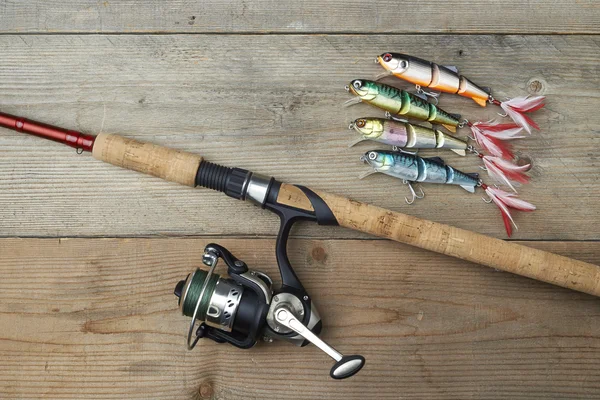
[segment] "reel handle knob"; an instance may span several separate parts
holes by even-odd
[[[274,310],[275,319],[278,323],[294,331],[316,346],[336,361],[330,372],[330,376],[335,379],[344,379],[352,376],[361,370],[365,363],[365,358],[359,355],[344,356],[317,336],[307,327],[296,318],[288,307],[282,306]]]

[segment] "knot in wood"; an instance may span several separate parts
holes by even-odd
[[[538,95],[544,93],[546,89],[546,83],[543,79],[539,78],[531,78],[527,84],[527,88],[530,94],[534,94]]]
[[[199,395],[201,399],[208,399],[212,398],[214,392],[211,384],[207,382],[200,384],[199,391]]]
[[[322,263],[326,262],[327,258],[327,254],[324,248],[320,246],[317,246],[312,249],[311,255],[314,260],[318,262]]]

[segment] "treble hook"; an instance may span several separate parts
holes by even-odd
[[[482,199],[484,202],[489,204],[490,203],[493,201],[491,197],[488,196],[487,200],[486,198],[482,197]],[[499,188],[497,184],[494,184],[494,186],[496,189],[500,189]],[[482,183],[484,183],[481,180],[479,181]],[[477,186],[482,186],[480,185],[479,185]]]
[[[415,85],[415,86],[417,93],[422,94],[434,100],[436,100],[435,101],[434,105],[438,105],[439,101],[439,97],[441,94],[441,92],[427,91],[423,90],[421,86],[419,85]]]
[[[467,151],[474,154],[479,156],[480,154],[480,152],[475,149],[474,146],[470,145],[468,145],[466,149],[466,151]],[[474,141],[475,139],[470,137],[468,138]]]
[[[491,104],[495,104],[496,100],[490,95],[488,99],[488,100]],[[503,117],[507,117],[508,115],[509,114],[505,112],[504,114],[502,113],[496,113],[500,116]],[[507,98],[505,99],[509,100],[511,99]]]
[[[409,121],[406,119],[399,118],[393,115],[388,111],[387,110],[384,114],[385,118],[393,120],[393,121],[406,123]]]
[[[411,152],[407,151],[404,149],[397,146],[392,146],[392,151],[397,152],[398,152],[410,155],[416,156],[418,152],[418,148],[415,152]]]
[[[406,203],[410,205],[414,203],[416,199],[420,199],[424,198],[425,195],[422,188],[420,186],[418,190],[422,193],[420,195],[416,193],[411,183],[412,182],[410,182],[406,180],[402,180],[404,181],[402,182],[408,186],[412,196],[411,200],[409,200],[406,196],[405,199]]]

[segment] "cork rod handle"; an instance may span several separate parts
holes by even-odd
[[[195,186],[195,179],[200,164],[202,160],[201,156],[145,142],[141,142],[116,135],[103,133],[96,137],[92,152],[94,158],[120,167],[133,170],[189,186]]]
[[[600,297],[600,267],[595,265],[472,232],[447,225],[418,218],[323,192],[315,192],[324,200],[336,218],[339,225],[352,229],[472,262]],[[303,192],[293,185],[282,184],[277,201],[282,204],[310,211],[312,207]]]
[[[338,222],[342,226],[465,260],[589,294],[600,297],[600,267],[595,265],[536,249],[443,224],[421,219],[341,197],[324,193],[319,193],[332,210]]]
[[[328,206],[340,225],[348,228],[386,238],[468,261],[594,295],[600,297],[600,267],[587,263],[446,225],[425,220],[323,192],[316,192]],[[196,175],[202,160],[201,156],[110,134],[99,134],[95,141],[92,153],[95,158],[121,167],[137,171],[189,186],[195,186]],[[313,211],[311,203],[302,190],[293,185],[282,184],[276,201],[287,206],[305,210]]]

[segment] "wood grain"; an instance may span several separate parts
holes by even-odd
[[[217,1],[156,0],[132,3],[126,0],[85,1],[77,0],[67,2],[40,0],[32,0],[25,3],[12,0],[1,0],[0,32],[15,33],[25,32],[44,33],[81,32],[100,33],[115,32],[136,33],[153,32],[214,33],[229,32],[252,33],[284,32],[289,33],[310,32],[429,33],[598,33],[600,24],[598,4],[593,0],[567,0],[559,2],[548,0],[533,0],[529,1],[507,0],[501,2],[453,0],[442,2],[432,0],[408,1],[376,0],[372,1],[352,0],[348,1],[288,0],[279,1],[253,0]]]
[[[200,264],[203,247],[211,240],[223,244],[252,267],[277,277],[273,247],[275,239],[159,238],[149,239],[0,239],[0,398],[88,399],[93,398],[182,399],[330,399],[553,398],[596,398],[600,392],[600,322],[597,298],[456,260],[387,241],[375,240],[293,240],[289,246],[291,260],[325,321],[323,337],[342,352],[363,354],[368,361],[364,370],[344,383],[331,380],[327,374],[332,362],[314,347],[298,348],[280,342],[243,350],[204,341],[191,353],[184,346],[187,318],[180,315],[172,292],[175,283]],[[599,264],[600,260],[596,243],[537,242],[533,246]]]
[[[398,49],[443,63],[457,65],[472,81],[494,87],[496,97],[541,93],[548,95],[548,107],[534,116],[543,129],[517,144],[517,151],[533,160],[532,183],[521,190],[521,196],[539,206],[535,213],[515,215],[519,228],[516,239],[593,240],[600,239],[600,212],[597,155],[600,151],[598,97],[600,56],[597,36],[297,35],[238,36],[222,35],[97,35],[46,35],[0,36],[0,108],[4,111],[90,133],[115,133],[203,155],[207,160],[275,176],[284,182],[297,183],[427,219],[502,238],[506,235],[497,209],[459,188],[425,185],[426,198],[409,207],[403,202],[407,191],[398,180],[383,175],[356,180],[366,167],[358,161],[360,153],[378,146],[366,143],[347,150],[347,146],[356,136],[345,128],[351,119],[380,113],[364,104],[345,109],[340,104],[349,97],[342,87],[355,77],[373,77],[379,71],[371,57],[388,49]],[[112,167],[51,143],[2,129],[0,139],[0,236],[121,236],[144,235],[275,235],[277,218],[207,190],[194,190]],[[482,109],[468,99],[448,96],[441,99],[442,108],[473,118],[486,119],[495,115],[494,108]],[[452,165],[468,173],[478,170],[476,158],[439,152],[423,152],[443,156]],[[298,229],[295,234],[322,237],[359,237],[349,231],[326,227]]]
[[[278,217],[207,190],[193,189],[111,166],[58,145],[0,129],[0,238],[0,269],[0,399],[342,399],[486,399],[509,398],[579,399],[600,397],[600,314],[594,297],[388,241],[371,239],[347,229],[303,225],[295,229],[289,248],[291,260],[325,321],[323,337],[343,353],[361,353],[368,359],[365,369],[353,379],[339,383],[328,378],[331,360],[311,346],[300,349],[285,343],[262,344],[248,351],[204,342],[191,353],[184,349],[188,319],[180,315],[172,291],[176,282],[201,264],[202,248],[211,241],[223,244],[251,266],[278,277],[272,238],[255,238],[277,233]],[[356,117],[382,115],[365,105],[344,109],[340,104],[350,97],[342,89],[353,78],[373,78],[380,70],[371,60],[384,51],[401,51],[446,65],[456,65],[471,81],[493,88],[498,99],[536,93],[548,95],[547,108],[534,116],[543,129],[517,145],[518,155],[533,159],[532,183],[519,191],[539,208],[534,214],[517,215],[519,243],[599,265],[600,191],[598,168],[600,109],[600,5],[595,0],[465,1],[318,0],[150,1],[103,0],[89,1],[0,0],[0,110],[93,134],[115,133],[204,156],[210,161],[243,168],[419,217],[502,238],[506,236],[497,210],[458,188],[425,185],[426,198],[409,207],[403,203],[407,188],[385,175],[356,180],[366,167],[358,162],[359,155],[378,146],[367,142],[348,150],[346,146],[356,137],[345,128]],[[495,117],[495,109],[481,109],[469,100],[444,95],[439,106],[472,119]],[[478,171],[475,159],[431,150],[464,172]],[[383,82],[409,88],[391,77]],[[56,239],[63,237],[126,237]]]

